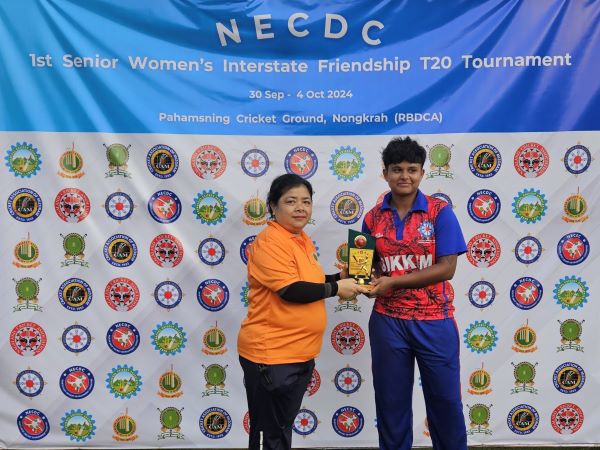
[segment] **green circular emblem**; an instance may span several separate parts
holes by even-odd
[[[348,263],[348,245],[347,243],[343,243],[338,246],[336,250],[336,258],[339,263],[346,264]]]
[[[178,428],[181,423],[182,419],[182,415],[180,410],[179,410],[174,407],[168,407],[160,412],[160,421],[163,427],[167,429],[172,430]]]
[[[581,323],[573,319],[568,319],[561,323],[560,328],[560,333],[562,338],[569,341],[575,341],[579,339],[582,333],[582,327]]]
[[[171,371],[163,374],[162,375],[159,380],[159,387],[168,394],[172,394],[180,390],[182,385],[182,381],[180,377],[177,373]]]
[[[204,376],[207,383],[212,386],[216,386],[223,385],[226,378],[226,373],[225,369],[221,366],[216,364],[210,364],[205,370]]]
[[[119,365],[110,372],[106,380],[107,386],[112,394],[117,398],[128,399],[135,395],[140,391],[142,383],[141,378],[137,370],[132,367],[126,365],[122,366]]]
[[[365,167],[364,160],[361,154],[356,148],[349,146],[343,146],[335,150],[331,157],[330,164],[330,168],[337,177],[338,180],[349,181],[359,177]]]
[[[535,345],[537,337],[535,332],[532,328],[527,325],[518,328],[514,335],[514,341],[518,346],[523,349],[529,349]]]
[[[490,415],[490,411],[489,407],[483,404],[476,404],[470,407],[469,413],[469,417],[470,421],[476,425],[480,425],[481,426],[486,425],[489,421]]]
[[[464,335],[464,341],[469,349],[473,352],[478,353],[485,353],[492,350],[496,345],[498,339],[498,335],[495,329],[495,326],[491,325],[490,322],[482,321],[476,321],[468,327]]]
[[[258,197],[254,197],[244,203],[244,210],[246,218],[245,223],[252,225],[263,225],[266,221],[266,217],[267,209],[266,202]]]
[[[430,149],[429,156],[430,161],[434,166],[443,167],[448,165],[450,161],[451,157],[451,153],[450,148],[445,145],[441,144],[436,144]]]
[[[528,362],[522,362],[514,366],[514,376],[516,381],[520,383],[530,383],[534,380],[536,372],[534,365]]]
[[[16,286],[15,290],[19,298],[28,301],[32,300],[36,298],[39,291],[39,283],[32,278],[27,277],[21,279],[16,282]]]
[[[586,282],[582,280],[582,278],[574,276],[571,276],[560,279],[553,291],[555,298],[562,309],[577,309],[584,306],[587,301],[589,294],[589,290]]]
[[[23,264],[28,265],[32,263],[38,259],[39,255],[39,247],[33,241],[29,240],[25,240],[20,242],[15,246],[14,253],[15,258]]]
[[[135,421],[129,415],[123,415],[116,418],[113,424],[113,430],[118,436],[127,440],[135,435],[137,426]]]
[[[75,174],[81,171],[83,167],[83,159],[80,154],[73,149],[64,152],[60,157],[59,164],[62,170],[68,174],[71,175]]]
[[[538,190],[530,189],[526,189],[523,191],[518,193],[512,204],[513,208],[513,212],[520,222],[530,224],[541,220],[546,213],[547,207],[547,201],[545,195]]]
[[[68,256],[78,256],[82,254],[85,248],[85,241],[83,236],[79,234],[75,233],[69,233],[64,237],[63,242],[63,248]]]
[[[585,199],[579,194],[574,194],[576,195],[569,196],[564,203],[564,210],[567,215],[571,218],[575,220],[582,218],[586,214],[587,210],[587,203]]]
[[[108,146],[106,152],[106,156],[110,164],[110,165],[118,167],[122,166],[126,164],[129,158],[129,151],[127,147],[120,143],[116,143]]]
[[[33,147],[33,145],[23,142],[11,146],[7,153],[5,159],[10,171],[14,173],[14,175],[23,178],[28,178],[37,173],[42,163],[40,154],[37,148]]]
[[[472,373],[469,379],[469,382],[472,388],[477,391],[481,391],[486,389],[490,386],[491,382],[491,378],[490,374],[486,371],[482,369],[478,369]]]

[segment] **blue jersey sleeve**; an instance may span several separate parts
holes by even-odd
[[[467,249],[465,241],[460,226],[451,206],[449,205],[440,210],[434,225],[436,240],[436,258],[455,254],[459,255],[465,253]]]

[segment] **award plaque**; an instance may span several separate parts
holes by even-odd
[[[348,268],[349,276],[357,280],[360,285],[368,285],[371,279],[372,267],[375,254],[375,239],[372,235],[353,230],[349,230],[348,241]]]

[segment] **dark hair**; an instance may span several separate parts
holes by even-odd
[[[423,167],[426,159],[426,152],[424,148],[414,140],[409,137],[404,138],[395,138],[390,141],[384,149],[381,155],[384,166],[387,169],[390,164],[397,164],[402,162],[417,163]]]
[[[267,205],[270,215],[273,216],[271,205],[272,204],[276,205],[282,196],[291,189],[302,185],[306,187],[312,200],[313,192],[311,184],[306,180],[298,175],[294,174],[285,174],[279,176],[272,181],[267,198]]]

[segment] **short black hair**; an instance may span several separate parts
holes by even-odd
[[[381,155],[384,166],[387,170],[390,164],[398,164],[403,162],[414,163],[419,163],[423,168],[426,158],[426,152],[424,148],[414,140],[407,136],[408,137],[402,138],[398,137],[391,140],[384,149]]]
[[[313,192],[311,183],[297,174],[283,174],[274,179],[271,184],[267,199],[267,205],[270,215],[273,216],[271,204],[276,205],[282,196],[291,189],[300,186],[306,186],[312,200]]]

